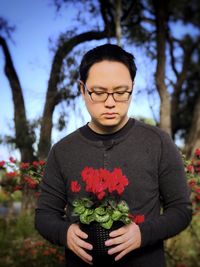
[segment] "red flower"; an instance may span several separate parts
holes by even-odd
[[[187,166],[187,171],[190,173],[194,174],[194,166],[192,164]]]
[[[45,165],[45,161],[44,160],[40,160],[39,163],[40,167],[41,166]]]
[[[9,157],[9,159],[11,163],[15,163],[16,161],[17,160],[12,157]]]
[[[20,169],[21,169],[25,170],[29,168],[30,164],[28,163],[21,162],[20,165]]]
[[[38,182],[30,177],[26,176],[27,177],[24,177],[25,182],[27,182],[29,188],[34,189],[37,187],[38,183]]]
[[[195,169],[197,171],[195,172],[200,172],[200,167],[199,167]]]
[[[13,177],[17,176],[17,172],[15,170],[14,172],[10,172],[6,173],[6,176],[9,178],[15,178]]]
[[[82,178],[83,182],[85,182],[86,186],[85,188],[86,192],[90,192],[97,196],[98,199],[102,199],[106,194],[106,189],[108,193],[111,193],[115,191],[115,192],[120,195],[123,193],[124,189],[128,184],[128,180],[126,176],[122,174],[122,170],[120,168],[116,168],[111,172],[105,169],[101,168],[96,170],[90,167],[85,167],[81,173]]]
[[[50,246],[49,251],[51,254],[56,254],[57,250],[55,248],[51,248]]]
[[[32,163],[35,168],[37,169],[39,165],[39,162],[35,161],[32,162],[34,163]]]
[[[129,217],[134,223],[139,224],[143,222],[144,222],[144,215],[135,215],[129,214]]]
[[[194,187],[196,185],[196,181],[195,180],[191,180],[190,182],[189,180],[189,186]]]
[[[102,200],[105,195],[105,192],[104,191],[100,192],[98,195],[97,193],[97,198],[100,200]]]
[[[3,168],[5,164],[5,161],[0,161],[0,168]]]
[[[102,215],[108,216],[108,221],[104,224],[100,224],[105,228],[109,230],[115,220],[121,220],[125,224],[131,223],[131,220],[128,215],[129,207],[127,203],[119,198],[114,200],[115,195],[121,195],[124,191],[125,187],[129,184],[127,177],[123,174],[121,168],[116,168],[112,171],[103,168],[97,169],[90,167],[85,167],[81,173],[82,182],[86,183],[85,184],[85,192],[90,193],[88,197],[81,198],[77,201],[76,199],[72,204],[74,207],[74,214],[80,217],[81,222],[87,224],[93,221],[101,222],[102,221],[98,218]],[[72,181],[70,188],[72,192],[78,192],[81,188],[77,181]],[[137,215],[133,217],[135,223],[140,223],[144,221],[144,215]],[[81,216],[85,210],[85,208],[89,208],[94,216],[85,216],[82,219]],[[122,217],[115,217],[120,215]],[[114,196],[111,196],[112,192]],[[91,198],[92,194],[94,196]]]
[[[47,250],[45,250],[43,253],[43,255],[47,256],[51,253]]]
[[[138,224],[144,222],[144,215],[136,215],[134,221],[137,225]]]
[[[195,189],[195,192],[198,194],[200,194],[200,187],[199,187]]]
[[[21,186],[15,186],[13,190],[14,191],[22,190],[24,188]]]
[[[81,187],[78,183],[77,181],[72,181],[71,184],[70,188],[72,192],[79,192],[81,188]]]
[[[199,148],[195,150],[195,155],[198,157],[200,157],[200,148]]]
[[[59,254],[58,256],[57,254],[57,257],[60,262],[64,262],[64,258],[65,260],[64,256]]]
[[[200,198],[200,195],[196,195],[196,198],[199,202]]]

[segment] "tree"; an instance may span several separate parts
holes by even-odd
[[[167,132],[175,139],[176,136],[180,131],[184,133],[182,136],[185,142],[185,152],[189,157],[198,146],[200,139],[198,123],[199,112],[198,109],[198,101],[194,101],[198,95],[199,87],[199,80],[195,69],[191,65],[199,66],[198,57],[198,49],[200,37],[198,30],[195,35],[191,34],[184,35],[178,38],[176,37],[175,26],[179,27],[180,23],[187,25],[194,29],[198,29],[200,21],[199,15],[200,5],[198,1],[162,1],[150,0],[148,1],[136,1],[135,10],[132,14],[129,23],[125,29],[125,35],[137,43],[146,47],[147,55],[156,61],[156,66],[155,77],[155,86],[160,98],[160,120],[158,125]],[[191,109],[190,104],[187,100],[187,95],[185,92],[186,85],[189,77],[193,76],[196,82],[195,87],[190,87],[190,94],[195,96],[192,103],[195,108]],[[190,122],[193,121],[193,124],[189,123],[189,126],[184,123],[183,115],[187,113],[190,118]],[[183,105],[185,110],[190,110],[190,112],[183,112]],[[152,95],[153,88],[148,88]],[[192,17],[188,15],[191,13],[195,15]],[[139,21],[135,28],[135,21]],[[195,119],[192,119],[195,113]]]
[[[63,62],[66,57],[73,49],[73,48],[79,44],[87,41],[96,40],[113,37],[115,34],[114,28],[112,29],[111,25],[114,25],[113,17],[106,11],[106,1],[100,1],[100,11],[102,15],[104,23],[104,29],[102,30],[90,31],[69,37],[71,33],[67,32],[65,37],[61,36],[52,64],[47,91],[43,114],[41,121],[40,137],[37,155],[40,158],[46,158],[50,148],[51,144],[52,118],[55,107],[64,99],[73,99],[77,96],[68,92],[64,96],[63,91],[58,91],[58,85],[60,81],[60,75]],[[6,41],[1,35],[0,44],[2,46],[6,62],[6,66],[5,73],[10,83],[13,96],[15,115],[14,120],[16,132],[14,142],[17,148],[19,148],[23,161],[31,161],[36,155],[31,147],[35,141],[30,134],[30,126],[27,120],[24,105],[24,100],[19,80],[13,64],[11,58]]]
[[[169,7],[168,5],[169,1],[161,1],[153,0],[153,5],[155,16],[156,33],[157,61],[157,66],[155,75],[156,83],[157,90],[159,94],[161,102],[160,107],[160,121],[159,126],[163,129],[168,133],[171,134],[171,109],[169,92],[167,91],[167,87],[165,82],[166,72],[166,49],[167,37],[168,25],[167,27],[168,19],[168,11]]]
[[[5,73],[8,78],[12,92],[14,106],[15,136],[13,141],[21,153],[21,158],[23,162],[25,160],[30,161],[34,160],[33,148],[33,144],[35,140],[34,135],[30,131],[29,124],[27,119],[26,114],[22,89],[19,79],[12,60],[10,52],[5,39],[0,34],[0,45],[3,50],[5,58]],[[9,37],[12,27],[8,26],[5,20],[0,19],[0,31],[3,27]]]
[[[186,150],[190,151],[194,150],[199,143],[199,134],[198,119],[195,119],[193,124],[190,123],[186,125],[185,121],[190,121],[194,114],[198,118],[199,116],[198,103],[198,93],[199,83],[198,78],[195,74],[199,63],[197,59],[199,38],[199,33],[194,36],[189,35],[177,38],[174,32],[174,27],[180,23],[188,23],[194,27],[199,25],[199,15],[193,11],[200,9],[198,1],[161,1],[151,0],[145,1],[141,0],[131,1],[120,0],[116,1],[107,1],[103,0],[89,1],[81,0],[77,1],[61,0],[54,0],[55,4],[58,10],[64,4],[84,5],[86,12],[81,14],[81,20],[84,20],[83,15],[87,12],[87,17],[92,16],[98,17],[102,22],[101,27],[94,25],[87,32],[81,32],[74,28],[69,30],[64,34],[59,37],[57,47],[53,59],[48,83],[44,108],[43,113],[40,120],[41,124],[38,149],[34,153],[32,148],[35,141],[30,121],[27,120],[24,108],[22,89],[13,64],[11,64],[15,73],[15,79],[13,75],[6,74],[10,82],[12,92],[14,93],[14,79],[18,81],[18,92],[21,92],[20,105],[22,110],[21,114],[15,103],[15,121],[16,137],[13,141],[20,150],[21,154],[25,147],[28,151],[29,155],[23,157],[28,159],[35,156],[46,158],[51,145],[51,136],[53,124],[52,120],[55,108],[58,105],[63,101],[69,101],[75,99],[78,94],[68,90],[64,86],[60,86],[66,76],[66,72],[62,70],[66,67],[66,62],[75,62],[71,54],[77,46],[87,41],[116,38],[119,45],[123,39],[129,44],[133,42],[136,45],[141,46],[146,49],[146,55],[156,62],[156,70],[151,74],[155,76],[155,84],[149,87],[150,91],[155,93],[154,87],[157,91],[160,99],[160,117],[159,126],[175,138],[177,134],[181,132],[186,144]],[[23,129],[23,136],[27,136],[27,144],[19,142],[19,135],[17,135],[17,129]],[[1,34],[1,41],[0,46],[9,48],[5,39]],[[192,81],[193,78],[197,82],[192,88],[188,86]],[[191,19],[188,15],[188,10],[196,14]],[[18,122],[16,117],[24,119]],[[6,50],[3,49],[6,59]],[[193,108],[188,105],[192,102]],[[77,73],[74,71],[76,78]],[[187,100],[189,96],[190,101]]]

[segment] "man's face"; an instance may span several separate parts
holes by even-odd
[[[122,63],[114,61],[109,61],[105,60],[100,62],[96,63],[90,68],[87,80],[86,79],[85,88],[81,83],[81,91],[84,98],[87,109],[91,116],[91,122],[93,129],[100,133],[105,132],[109,129],[117,130],[124,126],[128,119],[127,114],[130,103],[131,96],[128,92],[132,91],[133,84],[128,68]],[[97,101],[103,97],[105,92],[110,93],[115,93],[114,98],[124,100],[124,95],[128,99],[125,101],[119,102],[114,100],[112,95],[108,95],[108,97],[105,101],[99,102]],[[91,97],[95,100],[98,102],[92,100]],[[92,94],[89,92],[93,92]]]

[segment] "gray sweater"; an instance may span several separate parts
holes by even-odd
[[[111,171],[115,168],[121,168],[123,172],[129,180],[129,184],[126,188],[123,194],[123,198],[129,205],[131,213],[135,215],[140,214],[144,215],[145,221],[139,225],[141,231],[142,241],[141,248],[131,252],[113,265],[127,267],[145,267],[149,266],[160,267],[165,266],[163,243],[164,240],[177,234],[187,227],[191,220],[192,212],[188,189],[182,160],[179,151],[169,136],[159,128],[145,124],[133,119],[129,119],[128,123],[119,131],[110,135],[99,135],[93,132],[87,125],[77,130],[64,138],[54,145],[51,150],[48,157],[43,180],[41,184],[41,193],[36,210],[35,222],[36,228],[44,238],[55,244],[61,245],[66,247],[66,267],[90,266],[83,262],[71,251],[67,248],[66,241],[66,235],[68,228],[76,220],[71,216],[72,208],[72,202],[75,196],[70,190],[70,182],[73,180],[81,180],[81,171],[87,166],[95,169],[104,168]]]

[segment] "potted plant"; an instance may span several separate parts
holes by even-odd
[[[75,180],[71,181],[70,188],[71,191],[76,194],[83,190],[87,195],[83,197],[77,197],[73,202],[73,216],[76,216],[81,229],[88,234],[88,239],[87,241],[93,245],[92,256],[99,256],[107,254],[108,249],[104,244],[109,237],[109,232],[133,221],[137,222],[145,220],[143,215],[134,216],[130,214],[128,205],[125,200],[123,200],[121,196],[129,182],[127,177],[122,172],[121,168],[116,168],[112,171],[102,168],[98,169],[94,169],[91,167],[85,167],[81,173],[81,181]]]

